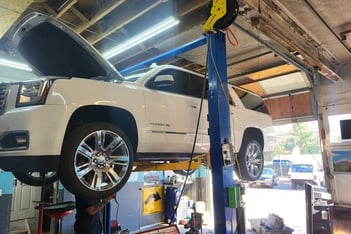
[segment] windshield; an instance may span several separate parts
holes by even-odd
[[[262,174],[263,175],[273,175],[273,174],[272,170],[265,168],[264,167]]]
[[[140,77],[142,77],[152,70],[153,69],[149,67],[147,68],[142,69],[126,74],[124,77],[124,81],[132,82],[136,82]]]
[[[293,165],[291,171],[294,172],[302,172],[309,173],[313,172],[313,166],[308,164],[299,164],[297,165]]]

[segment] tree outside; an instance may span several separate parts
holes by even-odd
[[[316,121],[312,122],[308,122],[288,124],[287,125],[275,126],[276,142],[275,148],[271,155],[265,155],[266,160],[268,161],[272,160],[274,156],[279,155],[293,154],[293,149],[297,147],[300,149],[300,154],[321,154],[319,135],[318,126]]]

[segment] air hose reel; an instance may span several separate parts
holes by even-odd
[[[220,30],[226,28],[234,22],[239,12],[239,5],[237,1],[238,0],[212,0],[209,4],[207,10],[207,19],[204,25],[203,26],[203,31],[206,33],[212,32],[216,30]]]

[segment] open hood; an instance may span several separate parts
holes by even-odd
[[[25,60],[28,64],[38,75],[49,76],[58,76],[88,78],[99,77],[108,77],[118,79],[122,77],[111,64],[100,55],[101,54],[83,38],[67,26],[59,22],[55,19],[46,15],[38,13],[31,13],[23,18],[13,26],[6,34],[4,38],[5,50],[10,53],[15,54]]]

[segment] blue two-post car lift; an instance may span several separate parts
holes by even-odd
[[[152,63],[165,60],[201,46],[207,43],[208,49],[207,63],[208,65],[208,80],[209,84],[208,97],[209,116],[210,150],[213,193],[214,219],[214,234],[245,233],[245,217],[243,208],[241,206],[241,196],[240,185],[234,180],[234,158],[231,145],[231,133],[227,78],[226,48],[225,34],[219,30],[229,26],[235,19],[238,8],[236,1],[222,0],[217,0],[212,3],[210,15],[204,26],[204,32],[208,34],[196,40],[150,59],[121,71],[124,74],[152,64]],[[109,217],[107,219],[107,227],[109,227]],[[109,233],[109,228],[106,229],[107,233]]]
[[[238,186],[234,179],[234,160],[233,153],[230,146],[231,142],[231,135],[230,118],[228,94],[225,35],[221,32],[209,35],[208,52],[208,73],[209,91],[208,95],[210,146],[211,164],[213,188],[214,223],[215,233],[237,233],[238,227],[238,215],[242,214],[240,206],[236,201],[240,200],[238,192]]]

